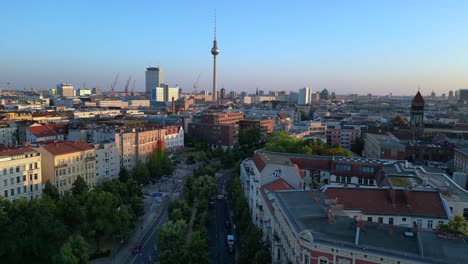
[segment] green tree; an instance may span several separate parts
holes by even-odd
[[[184,252],[183,258],[185,263],[198,263],[196,264],[210,263],[208,243],[206,237],[203,236],[200,231],[193,231],[187,241]]]
[[[261,139],[260,130],[254,126],[248,126],[248,127],[240,129],[239,134],[239,144],[242,145],[252,145],[258,143],[260,140]]]
[[[118,200],[115,196],[108,192],[101,192],[91,191],[86,194],[85,213],[85,221],[82,228],[86,237],[94,239],[98,251],[100,251],[100,244],[102,239],[110,236],[114,230],[114,224],[117,220],[118,209],[119,205]]]
[[[363,149],[364,151],[365,142],[364,138],[360,137],[362,138],[357,138],[353,144],[352,145],[351,150],[355,153],[359,155],[362,155]]]
[[[80,176],[79,175],[73,183],[72,186],[72,191],[73,195],[80,195],[83,193],[87,192],[89,188],[85,180]]]
[[[216,193],[217,186],[215,178],[211,176],[205,175],[203,176],[197,177],[193,183],[193,187],[192,188],[193,192],[193,196],[198,202],[205,203],[205,205],[209,197]]]
[[[59,253],[53,258],[53,262],[58,264],[59,263],[81,264],[85,264],[89,263],[89,246],[88,244],[81,235],[72,235],[68,240],[60,249]]]
[[[147,167],[141,160],[138,160],[132,172],[132,178],[135,179],[138,184],[146,184],[150,179],[150,173]]]
[[[152,177],[156,177],[158,178],[164,175],[167,175],[172,173],[174,169],[174,167],[166,151],[164,150],[157,150],[152,153],[152,154],[147,163],[148,168]]]
[[[58,200],[60,199],[60,195],[58,190],[56,186],[52,184],[49,180],[47,180],[43,190],[43,196],[46,196],[54,200]]]
[[[184,234],[187,226],[184,220],[179,220],[175,222],[173,221],[168,221],[166,224],[162,225],[157,234],[157,244],[159,247],[161,253],[160,258],[160,264],[173,263],[183,263],[183,256],[185,244],[185,238]]]
[[[169,210],[168,208],[169,214],[169,220],[176,221],[182,219],[186,221],[184,222],[189,222],[191,213],[191,210],[185,200],[179,200],[173,199],[169,205]]]
[[[63,223],[68,227],[70,231],[79,231],[80,224],[84,219],[83,210],[79,200],[73,195],[69,192],[65,192],[64,196],[57,202],[58,212],[60,218]]]
[[[129,180],[130,176],[128,170],[124,167],[123,166],[120,168],[119,175],[119,180],[122,182],[127,182]]]
[[[455,216],[454,218],[450,220],[447,224],[442,224],[439,226],[440,232],[445,233],[446,233],[458,236],[459,235],[468,236],[468,224],[463,216]]]

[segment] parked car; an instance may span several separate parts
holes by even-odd
[[[218,194],[218,199],[221,200],[222,200],[224,199],[224,195],[220,194],[219,196]]]
[[[215,206],[215,205],[214,201],[209,201],[209,207],[211,207],[211,208]]]
[[[231,227],[231,224],[228,219],[227,221],[226,219],[225,223],[225,227],[228,229],[232,228]]]

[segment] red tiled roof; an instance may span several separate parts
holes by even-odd
[[[405,190],[397,189],[376,189],[354,188],[338,188],[328,187],[324,193],[325,197],[329,199],[338,198],[338,203],[343,205],[345,209],[349,210],[353,209],[360,210],[366,214],[378,214],[403,215],[401,214],[409,215],[448,218],[443,203],[438,192],[434,191]],[[393,196],[394,202],[391,201]]]
[[[264,168],[265,168],[266,164],[263,160],[261,156],[257,153],[253,156],[252,160],[260,173],[261,173]]]
[[[396,124],[407,124],[408,122],[406,120],[399,116],[397,116],[391,120],[391,123]]]
[[[5,157],[18,155],[32,152],[36,152],[34,150],[28,147],[19,147],[21,148],[13,147],[9,147],[11,148],[6,148],[0,149],[0,157]]]
[[[425,103],[425,102],[420,92],[418,91],[416,95],[414,97],[412,101],[412,103]]]
[[[32,134],[38,138],[45,137],[49,137],[56,136],[56,134],[48,129],[46,126],[40,125],[34,125],[27,128],[31,134]]]
[[[283,119],[288,119],[289,117],[287,114],[283,113],[279,113],[278,116],[279,118],[285,120]]]
[[[33,119],[35,117],[58,117],[60,116],[56,113],[58,112],[53,111],[51,112],[33,112],[32,115]]]
[[[86,142],[81,140],[79,141],[75,141],[55,142],[51,142],[51,143],[47,145],[43,145],[43,148],[50,153],[55,156],[68,154],[72,153],[85,151],[94,149],[94,147]]]
[[[284,180],[280,178],[274,181],[264,185],[260,188],[260,191],[262,195],[264,200],[267,204],[271,212],[273,213],[272,203],[275,202],[275,201],[272,195],[268,196],[268,194],[273,193],[280,190],[291,190],[295,189],[291,186]]]
[[[46,123],[45,126],[51,131],[55,132],[57,134],[68,134],[68,129],[69,125],[68,124],[56,123]]]

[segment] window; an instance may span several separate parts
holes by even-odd
[[[8,197],[8,191],[6,189],[4,192],[4,197]]]
[[[26,180],[26,175],[23,175],[23,182],[27,181]]]
[[[36,172],[34,175],[34,180],[37,180],[38,178],[38,174]]]
[[[35,163],[34,166],[35,169],[39,168],[38,167],[38,163]]]
[[[421,219],[417,219],[416,222],[416,224],[418,227],[422,227],[422,220]]]
[[[367,221],[372,222],[373,221],[372,217],[368,217]]]
[[[17,183],[20,183],[20,177],[18,176],[16,177]]]
[[[10,170],[10,174],[14,173],[13,172],[13,167],[11,167]]]
[[[379,223],[383,223],[383,217],[378,217],[378,221]]]
[[[310,259],[309,255],[304,255],[304,264],[310,264]]]
[[[14,196],[14,192],[15,193],[13,188],[12,190],[11,188],[10,193],[13,197]]]
[[[18,196],[21,192],[21,187],[17,187],[17,190]]]
[[[327,258],[323,257],[319,257],[319,264],[328,264],[329,262]]]
[[[4,179],[4,186],[8,186],[8,182],[7,179]]]
[[[366,173],[372,173],[374,172],[374,168],[372,167],[361,167],[361,172]]]
[[[394,224],[394,219],[393,218],[389,218],[389,224],[392,225]]]
[[[427,228],[431,228],[432,230],[433,226],[433,220],[428,220],[427,223]]]
[[[402,222],[406,222],[406,218],[402,218]]]
[[[20,167],[18,165],[16,168],[16,172],[20,172]]]
[[[14,178],[10,178],[10,184],[13,185],[14,183]]]
[[[463,216],[466,218],[464,219],[468,219],[468,208],[464,208],[463,211]]]
[[[351,171],[351,166],[347,165],[338,164],[336,167],[337,172],[338,171],[342,171],[349,172]]]

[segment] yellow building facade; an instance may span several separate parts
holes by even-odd
[[[64,142],[56,142],[38,147],[36,150],[41,153],[42,159],[42,168],[43,182],[49,181],[57,187],[62,196],[66,191],[71,191],[74,182],[79,175],[87,182],[89,188],[93,188],[96,183],[95,148],[84,141],[66,141]]]

